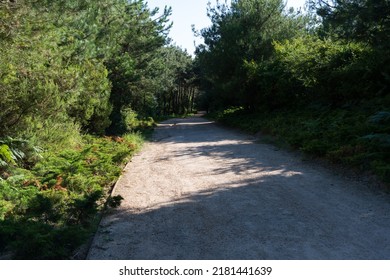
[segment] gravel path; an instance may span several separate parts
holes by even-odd
[[[374,190],[363,184],[340,176],[322,167],[305,162],[299,157],[285,151],[280,151],[272,145],[257,143],[253,137],[220,127],[200,117],[183,119],[173,119],[165,122],[156,129],[153,142],[146,144],[142,152],[134,157],[114,190],[114,196],[119,194],[125,198],[120,208],[108,212],[103,218],[88,255],[88,259],[135,259],[139,260],[156,259],[376,259],[390,259],[390,196]]]

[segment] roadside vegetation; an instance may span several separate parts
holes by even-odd
[[[75,250],[86,241],[95,225],[98,217],[97,213],[106,206],[106,201],[109,197],[108,206],[116,206],[121,197],[110,197],[110,193],[111,188],[121,173],[124,164],[134,152],[140,148],[143,140],[140,134],[127,134],[122,137],[105,137],[83,136],[79,144],[72,148],[66,148],[58,150],[52,147],[40,152],[13,161],[17,152],[22,153],[28,148],[29,142],[13,141],[14,145],[10,144],[10,160],[12,164],[2,173],[3,178],[0,182],[0,249],[11,251],[13,258],[42,259],[70,258]]]
[[[327,159],[363,170],[370,170],[386,182],[390,182],[390,19],[390,1],[358,0],[309,1],[306,11],[286,11],[283,0],[242,0],[232,2],[231,7],[221,3],[208,9],[212,26],[197,32],[206,42],[197,48],[197,61],[201,75],[201,89],[205,92],[203,107],[211,112],[210,116],[227,124],[239,127],[253,133],[263,132],[309,154]]]
[[[169,21],[171,11],[168,7],[164,11],[150,10],[145,1],[107,0],[65,1],[21,0],[17,1],[0,1],[0,220],[0,257],[24,259],[67,259],[73,257],[77,248],[91,236],[102,208],[119,206],[121,197],[110,197],[111,188],[119,176],[126,161],[141,147],[145,133],[153,128],[155,118],[161,115],[184,114],[193,111],[198,93],[194,85],[195,75],[192,66],[192,59],[185,51],[169,44],[170,40],[167,35],[171,25]]]

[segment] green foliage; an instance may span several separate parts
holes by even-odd
[[[382,178],[387,182],[390,182],[390,166],[389,162],[390,154],[390,113],[387,111],[381,111],[371,115],[367,122],[371,125],[371,130],[369,134],[365,135],[361,138],[364,144],[368,146],[372,156],[371,168]]]
[[[299,12],[285,12],[282,1],[272,0],[236,0],[230,6],[218,3],[216,7],[209,9],[208,14],[212,22],[211,27],[201,30],[200,34],[203,38],[205,43],[197,48],[197,64],[200,70],[202,88],[210,109],[219,109],[231,106],[242,106],[251,111],[271,111],[315,105],[325,106],[330,105],[336,108],[342,108],[372,99],[386,97],[390,88],[390,54],[387,45],[388,16],[383,12],[389,9],[388,1],[355,0],[345,1],[312,1],[311,7],[323,18],[317,19],[313,14],[303,15]]]
[[[58,120],[47,119],[39,122],[30,123],[30,126],[25,129],[25,130],[18,133],[22,139],[28,139],[31,144],[35,146],[39,146],[46,150],[52,150],[50,149],[60,150],[68,148],[72,148],[76,147],[82,143],[82,137],[81,132],[80,125],[73,122],[69,122],[67,118],[65,117],[62,122],[58,122]]]
[[[170,26],[167,19],[171,11],[167,8],[160,17],[155,18],[158,10],[150,11],[144,1],[105,0],[101,1],[64,1],[29,0],[16,3],[10,2],[1,3],[0,12],[2,16],[0,34],[4,40],[0,40],[0,90],[2,94],[0,105],[0,137],[8,136],[17,137],[27,136],[35,139],[39,145],[54,144],[62,145],[66,140],[54,137],[39,137],[53,126],[63,126],[64,134],[76,136],[78,130],[88,133],[102,135],[110,125],[115,126],[123,108],[131,108],[146,117],[155,113],[157,106],[156,95],[159,90],[153,79],[162,73],[154,71],[161,50],[167,42],[167,32]],[[67,137],[71,143],[72,137]],[[60,141],[55,143],[48,140]],[[166,78],[175,79],[170,76]]]
[[[9,147],[8,145],[3,144],[1,145],[0,146],[0,167],[5,167],[9,164],[15,164],[14,156],[13,156],[12,152]]]
[[[11,165],[13,166],[17,165],[22,166],[29,166],[35,164],[41,157],[41,153],[44,151],[39,147],[35,146],[29,141],[21,139],[14,139],[8,136],[4,138],[0,138],[0,171],[1,167],[5,168]]]
[[[152,117],[142,117],[136,112],[130,108],[124,108],[119,112],[111,117],[115,117],[115,125],[111,126],[108,132],[113,135],[122,135],[126,136],[130,132],[142,132],[153,128],[156,123]]]
[[[127,4],[130,6],[126,10],[126,16],[123,23],[127,28],[121,31],[123,35],[118,54],[109,58],[106,65],[109,71],[109,78],[112,83],[112,88],[110,100],[113,106],[113,111],[110,117],[112,123],[107,132],[110,134],[121,134],[126,132],[126,123],[124,113],[129,109],[136,111],[142,117],[146,117],[155,115],[158,106],[157,101],[157,96],[160,90],[161,82],[164,78],[163,74],[159,70],[161,61],[165,58],[160,56],[165,48],[164,45],[168,42],[166,34],[171,25],[166,26],[171,10],[166,8],[155,20],[151,19],[157,14],[158,10],[150,11],[143,1],[134,1]],[[166,77],[167,80],[173,77]]]
[[[340,106],[370,97],[375,89],[371,80],[371,75],[367,75],[367,58],[371,50],[358,43],[348,43],[340,40],[322,39],[312,35],[303,36],[281,42],[274,42],[275,55],[272,59],[264,61],[254,61],[246,62],[247,80],[248,88],[252,90],[242,97],[251,103],[256,109],[271,110],[314,103],[329,104],[333,106]]]
[[[386,0],[335,0],[327,1],[315,0],[311,2],[312,9],[322,18],[323,25],[321,29],[322,33],[326,33],[351,40],[356,40],[371,43],[373,46],[381,48],[389,46],[390,23],[389,19],[390,9],[390,3]]]
[[[95,222],[97,212],[102,209],[109,194],[111,186],[121,173],[122,167],[131,154],[140,148],[143,140],[139,134],[129,134],[122,138],[116,137],[97,138],[85,135],[82,145],[76,148],[53,152],[46,152],[43,159],[36,164],[31,171],[14,168],[9,170],[8,178],[0,182],[0,250],[12,250],[15,258],[32,259],[50,259],[69,258],[72,252],[84,241]],[[111,198],[109,205],[118,206],[121,200],[120,198]]]
[[[155,79],[158,90],[157,99],[158,105],[157,112],[159,116],[173,114],[184,115],[192,112],[196,105],[196,99],[198,94],[197,85],[197,79],[192,58],[188,54],[177,47],[173,46],[161,49],[159,58],[155,62],[155,76],[160,78],[159,80]]]
[[[209,7],[208,14],[212,22],[212,27],[201,30],[199,35],[203,37],[205,44],[198,46],[197,51],[197,60],[201,70],[203,88],[211,97],[207,99],[214,103],[210,107],[244,106],[254,110],[269,94],[262,91],[269,91],[274,85],[263,84],[259,85],[259,81],[251,78],[248,72],[248,63],[253,63],[268,72],[268,63],[274,55],[273,41],[289,39],[303,32],[306,28],[308,19],[298,13],[284,13],[284,2],[280,0],[243,0],[239,1],[232,1],[231,7],[218,3],[216,7]]]
[[[76,101],[71,103],[67,111],[68,115],[77,123],[80,124],[84,131],[100,135],[104,134],[105,130],[110,124],[109,117],[111,113],[112,107],[109,102],[111,87],[110,81],[108,79],[108,71],[102,63],[97,61],[85,61],[83,64],[75,66],[72,70],[79,75],[78,79],[74,81],[78,90],[78,97]]]
[[[16,135],[32,126],[45,125],[47,118],[57,123],[68,122],[76,122],[88,131],[95,133],[102,133],[109,124],[108,118],[111,110],[109,103],[110,84],[107,78],[108,73],[102,62],[86,57],[76,60],[69,58],[70,46],[62,44],[63,30],[55,21],[55,11],[48,9],[34,8],[33,2],[27,1],[19,4],[20,8],[16,11],[21,20],[15,29],[12,37],[0,43],[0,89],[4,97],[0,103],[1,135]],[[100,127],[94,127],[97,120]]]
[[[363,98],[367,92],[361,90],[368,85],[365,76],[365,69],[361,61],[367,54],[369,50],[360,44],[354,43],[347,43],[342,41],[322,40],[313,36],[308,36],[303,38],[302,37],[280,43],[275,43],[276,54],[278,62],[278,66],[284,73],[283,77],[289,77],[288,83],[294,88],[298,85],[302,92],[295,92],[301,101],[306,99],[306,102],[319,101],[336,105],[340,105],[350,101]],[[286,93],[286,85],[282,89]],[[295,85],[291,81],[295,81]]]

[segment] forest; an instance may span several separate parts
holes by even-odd
[[[110,192],[124,165],[134,153],[140,149],[146,133],[151,130],[157,121],[169,116],[188,115],[199,109],[209,111],[208,117],[249,132],[269,135],[273,141],[311,155],[360,170],[368,170],[385,182],[390,181],[390,0],[309,0],[306,10],[287,9],[284,0],[234,0],[207,7],[212,26],[193,32],[205,42],[197,47],[195,59],[172,43],[169,37],[171,9],[150,9],[144,0],[56,0],[2,0],[0,4],[0,253],[18,259],[62,259],[77,258],[77,249],[86,242],[96,228],[102,208],[119,206],[122,197],[111,197]]]

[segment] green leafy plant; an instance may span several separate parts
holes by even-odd
[[[86,238],[96,223],[97,213],[103,209],[106,204],[110,207],[119,207],[122,198],[118,197],[109,198],[112,185],[120,175],[124,164],[135,151],[139,149],[143,142],[141,134],[128,134],[123,137],[102,137],[84,136],[82,144],[76,148],[57,151],[47,151],[42,154],[43,158],[29,171],[25,169],[14,167],[7,178],[0,182],[0,250],[9,250],[13,252],[15,258],[30,259],[48,259],[69,258],[71,254]],[[33,235],[28,242],[24,242],[27,235]]]
[[[42,154],[43,150],[39,147],[32,145],[30,141],[21,139],[15,139],[8,136],[0,139],[0,166],[5,167],[9,165],[17,165],[32,164],[42,158],[41,154]]]
[[[8,145],[2,144],[0,147],[0,167],[5,167],[9,165],[10,164],[15,164],[15,161],[14,156],[11,150]]]

